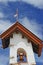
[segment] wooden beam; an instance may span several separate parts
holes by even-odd
[[[5,39],[2,39],[2,45],[4,49],[6,47],[5,43]]]
[[[41,55],[42,49],[42,45],[39,45],[38,57],[42,56]]]
[[[4,49],[8,47],[10,42],[10,38],[5,38],[3,39],[2,40],[2,45]]]
[[[10,37],[13,38],[13,34],[11,34]]]
[[[28,38],[28,43],[31,42]]]
[[[19,32],[19,30],[17,29],[15,31],[17,35]]]
[[[22,38],[24,38],[24,35],[22,33]]]

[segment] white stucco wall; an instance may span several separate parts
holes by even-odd
[[[35,64],[34,52],[33,51],[31,42],[29,43],[28,44],[28,40],[25,36],[25,38],[22,38],[22,34],[20,33],[18,34],[14,33],[13,36],[13,38],[10,38],[10,44],[15,45],[11,47],[10,48],[10,57],[14,56],[13,57],[15,58],[10,59],[10,64],[13,63],[17,63],[17,50],[18,48],[22,48],[26,51],[27,55],[27,62],[30,64]]]

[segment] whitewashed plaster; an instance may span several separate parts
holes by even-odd
[[[15,46],[10,47],[10,57],[14,56],[13,57],[15,58],[10,59],[10,64],[13,63],[11,64],[16,63],[17,63],[17,49],[19,48],[23,48],[26,52],[27,56],[27,60],[28,64],[36,64],[34,54],[31,42],[29,43],[28,44],[28,40],[25,36],[25,38],[22,38],[22,34],[21,33],[15,34],[17,33],[13,33],[13,38],[10,38],[10,46],[11,44]]]

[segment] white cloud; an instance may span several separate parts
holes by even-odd
[[[17,1],[21,1],[25,2],[29,4],[31,4],[39,8],[43,9],[43,0],[0,0],[0,2],[6,2],[11,1],[9,2],[14,1],[14,2]]]
[[[0,12],[0,20],[7,17],[9,16],[5,16],[3,12]]]
[[[6,16],[1,12],[0,13],[0,33],[4,32],[5,30],[11,26],[11,22],[8,20],[4,20],[2,19]]]
[[[4,20],[0,20],[0,33],[4,32],[4,31],[10,27],[12,23],[8,20],[2,21]]]
[[[23,0],[23,1],[33,5],[35,6],[43,9],[43,0]]]
[[[37,24],[35,20],[28,20],[27,17],[22,18],[24,19],[20,19],[20,20],[25,27],[32,32],[37,36],[42,39],[42,27],[43,25],[39,24]]]

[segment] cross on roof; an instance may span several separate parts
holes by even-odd
[[[15,17],[18,22],[18,9],[17,7],[16,14],[14,15],[14,19]]]

